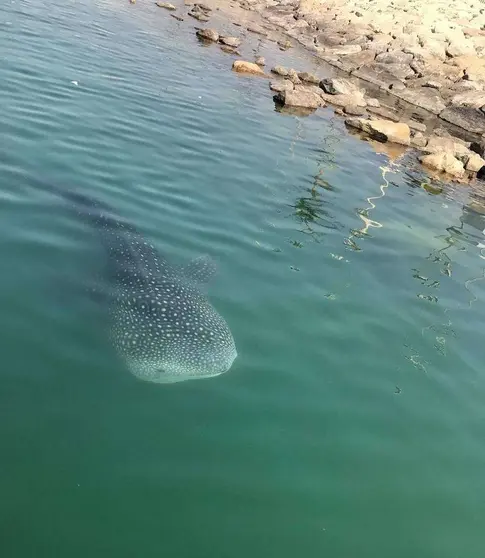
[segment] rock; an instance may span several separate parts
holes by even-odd
[[[411,130],[414,130],[418,132],[426,132],[427,128],[425,124],[411,119],[411,120],[406,121],[409,126]]]
[[[278,65],[274,67],[271,70],[272,73],[285,77],[288,76],[289,72],[289,70],[282,66]]]
[[[170,14],[172,18],[176,19],[177,20],[182,22],[183,20],[184,22],[184,18],[183,17],[176,14]]]
[[[321,92],[321,96],[325,101],[337,106],[345,107],[346,106],[353,106],[366,107],[367,104],[362,94],[358,93],[350,94],[342,94],[332,95]]]
[[[234,61],[232,68],[235,71],[239,73],[245,73],[257,75],[265,75],[261,67],[254,63],[246,61],[236,60],[238,61]]]
[[[299,72],[298,75],[299,79],[304,82],[319,85],[320,81],[318,77],[311,73],[305,72]]]
[[[130,4],[135,4],[136,2],[136,0],[129,0],[130,2]]]
[[[459,106],[475,108],[477,109],[485,105],[485,93],[481,91],[472,91],[474,90],[461,93],[459,93],[451,98],[451,104],[454,106]]]
[[[274,81],[270,82],[269,86],[271,90],[276,92],[291,91],[295,88],[292,82],[288,80],[277,80],[279,81]]]
[[[356,127],[365,132],[374,139],[381,142],[390,142],[408,146],[410,145],[410,130],[408,125],[403,123],[397,123],[386,120],[368,120],[361,118],[357,118],[353,119],[347,119],[346,122],[349,126]]]
[[[344,107],[344,111],[347,115],[360,116],[364,115],[366,111],[363,107],[354,104],[350,104],[345,106]]]
[[[375,59],[377,63],[378,62],[388,64],[409,64],[413,59],[413,55],[397,50],[391,50],[377,55]]]
[[[439,115],[442,119],[448,122],[466,130],[472,133],[476,133],[481,134],[485,132],[485,115],[479,110],[467,107],[450,107],[443,110]]]
[[[482,157],[484,157],[485,153],[485,140],[482,139],[481,141],[477,142],[471,142],[470,146],[470,150],[476,153]]]
[[[286,41],[278,41],[277,45],[281,48],[279,49],[284,51],[290,49],[288,48],[292,48],[292,43],[288,40],[284,40]]]
[[[412,138],[411,136],[411,146],[418,148],[422,148],[426,147],[428,139],[420,132],[416,132]]]
[[[176,7],[172,4],[168,2],[156,2],[156,5],[160,8],[164,8],[168,10],[176,10]]]
[[[276,101],[286,106],[300,107],[302,108],[315,109],[322,106],[325,104],[321,96],[314,92],[302,86],[295,87],[293,91],[281,91],[276,97]]]
[[[411,68],[409,64],[403,64],[395,63],[397,64],[389,63],[376,63],[374,67],[380,68],[384,71],[388,72],[390,75],[399,80],[405,80],[413,76],[415,76],[415,72]]]
[[[335,107],[334,114],[336,114],[340,116],[345,116],[345,114],[344,110],[338,107],[336,109]]]
[[[219,37],[219,40],[222,44],[235,48],[239,47],[241,43],[241,39],[235,37],[231,37],[221,36],[223,37]]]
[[[211,12],[212,10],[212,8],[206,4],[202,3],[195,3],[195,7],[205,12]]]
[[[235,55],[240,56],[240,52],[236,49],[223,44],[220,44],[220,49],[224,52],[228,54],[232,54]]]
[[[466,170],[474,172],[479,172],[485,165],[485,160],[476,153],[472,153],[468,159],[467,163],[466,164]]]
[[[462,40],[452,41],[446,48],[446,54],[451,57],[455,57],[465,55],[476,55],[475,47],[472,41],[464,39],[460,39]]]
[[[268,36],[268,32],[261,26],[257,24],[251,24],[246,27],[247,31],[264,36]]]
[[[319,85],[327,94],[334,95],[352,95],[358,93],[363,96],[363,92],[354,81],[344,78],[325,78],[320,81]]]
[[[188,15],[202,22],[207,22],[209,21],[209,17],[203,12],[199,10],[195,11],[193,10],[189,12],[188,11]]]
[[[377,115],[386,120],[390,120],[394,122],[399,122],[400,119],[398,114],[396,112],[384,107],[379,106],[375,107],[369,104],[367,108],[369,112]]]
[[[391,86],[395,86],[399,81],[391,74],[387,70],[373,66],[363,66],[356,71],[352,72],[352,75],[376,85],[382,89],[389,90]]]
[[[346,40],[339,34],[335,33],[333,34],[325,32],[327,33],[321,33],[314,37],[314,41],[316,45],[322,48],[329,48],[338,47],[346,44]]]
[[[200,29],[196,31],[197,38],[208,41],[217,42],[219,39],[219,34],[213,29]]]
[[[289,69],[287,78],[294,84],[297,85],[301,84],[301,81],[296,70],[292,69]]]
[[[422,46],[428,54],[437,58],[444,61],[446,57],[445,43],[438,40],[427,37],[425,41]]]
[[[433,136],[430,137],[426,146],[426,152],[430,154],[437,153],[446,152],[451,154],[458,159],[466,161],[470,153],[466,145],[452,137],[441,137]]]
[[[367,98],[366,100],[367,104],[369,107],[378,108],[380,107],[380,103],[378,99],[372,98]]]
[[[260,56],[256,58],[255,63],[260,66],[265,66],[265,58],[261,56]]]
[[[442,152],[423,156],[419,159],[422,164],[432,169],[445,172],[450,175],[461,179],[465,175],[465,170],[462,162],[455,158],[452,154]]]
[[[435,114],[440,114],[445,109],[445,105],[441,96],[440,95],[438,90],[427,87],[420,87],[422,88],[408,89],[393,92],[397,97]]]
[[[347,55],[359,53],[363,48],[359,45],[342,45],[342,46],[318,48],[318,52],[326,55],[335,56]]]
[[[443,79],[447,79],[454,82],[462,78],[464,72],[460,68],[450,64],[445,64],[441,61],[433,58],[422,60],[413,60],[410,64],[410,66],[420,77],[423,76],[429,79],[433,79],[438,80]]]
[[[351,73],[356,70],[364,66],[372,64],[375,58],[376,54],[375,50],[364,50],[359,53],[352,55],[348,55],[344,57],[340,60],[341,65],[341,69],[349,73]]]

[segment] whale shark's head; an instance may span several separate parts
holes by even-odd
[[[217,376],[229,370],[237,356],[234,340],[228,325],[203,294],[191,284],[172,278],[161,281],[152,281],[144,289],[126,290],[113,307],[112,316],[114,320],[112,331],[115,345],[127,364],[132,374],[143,380],[158,383],[170,383]]]

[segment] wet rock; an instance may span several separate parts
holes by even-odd
[[[345,114],[355,116],[361,116],[365,114],[366,112],[364,108],[360,106],[354,104],[350,104],[345,106],[344,107],[343,111],[344,109]]]
[[[344,110],[338,107],[336,109],[335,107],[334,114],[336,114],[340,116],[345,116],[345,114]]]
[[[279,81],[274,81],[270,82],[269,86],[271,90],[276,92],[291,91],[294,89],[294,85],[291,81],[287,80],[277,80]]]
[[[476,153],[472,153],[469,157],[467,162],[466,165],[466,170],[478,173],[479,171],[485,167],[485,160]]]
[[[259,56],[255,59],[255,63],[260,66],[265,66],[266,62],[265,63],[265,58],[261,56]]]
[[[296,86],[293,91],[284,91],[279,93],[276,97],[277,102],[286,106],[300,107],[302,108],[315,109],[319,107],[324,106],[324,102],[320,95],[310,90],[303,86]]]
[[[388,64],[404,64],[409,65],[413,58],[412,54],[405,53],[399,50],[392,50],[377,55],[375,59],[376,62]]]
[[[261,67],[254,63],[246,61],[237,60],[233,64],[232,69],[239,73],[244,73],[258,75],[265,75]]]
[[[407,89],[400,91],[395,91],[394,94],[399,98],[435,114],[440,114],[445,109],[445,105],[439,91],[435,89],[427,87],[420,87],[422,88],[411,89]]]
[[[277,65],[271,69],[271,72],[277,75],[284,76],[282,77],[287,77],[289,74],[289,70],[283,66]]]
[[[162,8],[173,11],[176,10],[176,7],[172,4],[168,2],[156,2],[156,6],[157,6],[160,8]]]
[[[485,115],[480,111],[476,109],[467,107],[448,107],[441,112],[439,116],[444,120],[459,127],[469,131],[469,132],[481,134],[485,132]]]
[[[473,90],[460,93],[452,97],[451,102],[452,106],[459,106],[475,108],[477,109],[485,105],[485,93],[481,91],[475,91]]]
[[[323,78],[319,83],[320,87],[328,94],[333,95],[353,95],[357,93],[363,96],[363,92],[354,81],[344,78]]]
[[[305,72],[299,72],[298,75],[299,79],[304,82],[318,85],[320,83],[320,79],[318,77],[311,73]]]
[[[346,120],[346,124],[352,127],[358,128],[366,133],[375,140],[382,142],[390,142],[399,144],[409,146],[411,138],[409,126],[404,123],[397,123],[386,120],[368,120],[361,118],[352,118]]]
[[[130,4],[135,4],[136,2],[136,0],[129,0],[130,2]]]
[[[428,139],[420,132],[416,132],[411,138],[411,146],[418,148],[422,148],[426,147]]]
[[[220,38],[219,36],[219,41],[223,44],[230,47],[235,48],[239,47],[241,43],[241,39],[234,37],[221,36]]]
[[[462,162],[455,158],[452,154],[442,152],[423,156],[419,159],[421,163],[431,169],[441,171],[458,178],[462,178],[464,176],[465,172],[464,166]]]
[[[207,41],[218,42],[219,40],[219,36],[218,32],[213,29],[198,29],[196,32],[197,37],[200,39]]]

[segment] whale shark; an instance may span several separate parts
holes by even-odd
[[[64,194],[72,203],[77,213],[94,227],[104,249],[106,266],[103,271],[102,296],[108,307],[109,337],[115,349],[135,377],[148,382],[161,383],[171,383],[219,376],[229,370],[238,355],[233,336],[227,323],[211,304],[206,294],[207,284],[216,271],[215,263],[207,255],[202,255],[183,267],[172,265],[139,233],[133,225],[115,213],[113,209],[100,201],[80,193],[70,191]]]

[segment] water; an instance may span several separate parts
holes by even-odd
[[[262,557],[326,556],[474,558],[483,554],[485,381],[483,371],[484,255],[481,251],[485,219],[470,208],[471,190],[447,187],[434,195],[420,186],[424,178],[405,158],[393,165],[368,144],[348,135],[329,109],[305,119],[275,113],[265,80],[239,77],[230,72],[231,59],[216,47],[204,48],[196,42],[191,21],[180,23],[147,3],[56,0],[47,7],[39,0],[13,1],[0,7],[0,114],[1,338],[0,396],[2,456],[0,463],[0,547],[3,557],[99,556]],[[230,372],[216,379],[162,386],[139,382],[123,368],[106,342],[103,309],[84,292],[102,257],[93,235],[39,184],[43,182],[77,188],[111,204],[138,227],[170,260],[182,264],[205,252],[218,261],[219,273],[211,288],[211,301],[229,322],[240,354]],[[261,53],[272,57],[272,45],[263,45]]]

